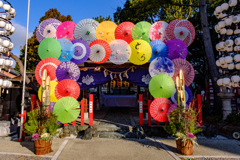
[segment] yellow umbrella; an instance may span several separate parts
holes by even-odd
[[[141,65],[147,63],[150,59],[152,54],[152,50],[150,45],[149,44],[149,43],[144,40],[135,40],[130,43],[131,51],[132,51],[131,56],[129,60],[131,62],[136,65]]]
[[[115,40],[115,30],[117,27],[117,26],[114,22],[110,21],[105,21],[103,22],[102,22],[97,26],[96,31],[96,35],[97,39],[100,39],[106,41],[108,43],[109,43],[114,40]]]
[[[50,102],[56,102],[58,100],[55,95],[55,87],[57,86],[58,82],[52,81],[50,81]],[[40,86],[38,92],[38,97],[41,102],[42,87],[43,86]]]

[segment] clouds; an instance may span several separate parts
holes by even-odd
[[[25,44],[26,31],[26,27],[21,25],[22,24],[20,24],[13,20],[12,23],[16,30],[15,30],[14,34],[10,36],[11,39],[14,45],[14,50],[12,51],[15,55],[19,55],[20,51],[20,45],[22,48]],[[28,38],[30,38],[33,34],[34,33],[30,32],[28,34]]]

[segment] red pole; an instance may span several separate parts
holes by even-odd
[[[157,121],[157,126],[161,125],[159,124],[161,123]]]
[[[89,125],[93,125],[93,94],[90,94],[89,97]]]
[[[35,108],[36,102],[36,95],[31,95],[31,107],[30,111],[31,111]]]
[[[72,123],[72,125],[74,125],[75,127],[76,123],[76,121],[75,119]]]
[[[198,108],[198,121],[200,126],[202,126],[202,107],[201,98],[201,94],[197,94],[197,100],[198,106],[197,104]]]
[[[64,123],[64,126],[67,126],[68,124],[69,123]]]
[[[24,109],[23,118],[23,127],[22,136],[22,140],[26,139],[25,138],[24,126],[26,122],[27,111],[25,110]]]
[[[84,108],[85,102],[84,104],[84,99],[82,99],[81,102],[81,123],[82,127],[84,124]]]
[[[151,117],[150,110],[151,100],[148,100],[148,126],[151,126]]]
[[[139,125],[143,125],[143,95],[141,94],[139,94]]]

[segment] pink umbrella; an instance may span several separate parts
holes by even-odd
[[[166,37],[166,31],[165,31],[168,25],[169,24],[163,21],[157,21],[159,22],[155,22],[150,28],[149,32],[149,36],[152,41],[155,40],[160,40],[164,42],[165,44],[167,40]]]
[[[175,39],[179,39],[185,42],[185,43],[188,47],[194,40],[195,36],[195,29],[191,22],[185,19],[176,19],[169,24],[166,29],[166,35],[168,40]]]
[[[66,21],[64,22],[58,26],[56,33],[57,37],[57,39],[65,38],[71,41],[74,40],[74,30],[76,25],[77,24],[71,21]]]
[[[180,75],[179,74],[180,69],[183,71],[185,83],[186,86],[191,86],[189,85],[193,82],[195,75],[195,71],[192,65],[187,60],[179,58],[172,60],[173,64],[174,64],[175,70],[174,74],[172,78],[176,84],[176,77]]]
[[[185,59],[188,53],[188,50],[186,45],[182,40],[176,39],[171,39],[173,40],[169,40],[166,44],[168,48],[169,54],[168,52],[168,57],[166,58],[169,58],[171,60],[178,58],[180,58]]]

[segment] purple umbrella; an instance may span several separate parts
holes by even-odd
[[[191,91],[190,88],[188,88],[185,84],[185,91],[186,103],[189,104],[192,100],[193,96]],[[175,91],[173,95],[168,99],[171,100],[172,103],[177,103],[177,99],[176,86],[175,87]]]
[[[181,40],[179,39],[174,39],[167,41],[166,45],[167,45],[169,53],[168,52],[168,57],[166,58],[169,58],[171,60],[178,58],[180,58],[185,59],[187,55],[188,51],[186,44]]]
[[[89,44],[85,41],[81,39],[74,39],[76,40],[72,40],[73,46],[74,44],[74,49],[75,49],[73,58],[71,60],[72,62],[77,63],[82,63],[84,62],[89,58],[90,54],[90,49]]]
[[[51,106],[50,111],[53,112],[53,108],[55,104],[55,102],[50,102],[50,108]]]
[[[52,38],[57,39],[56,36],[56,30],[57,28],[62,22],[56,19],[50,18],[48,19],[47,19],[41,22],[37,28],[36,33],[37,39],[39,42],[40,43],[43,39],[48,38]]]
[[[68,61],[67,62],[63,62],[57,67],[56,72],[57,79],[60,81],[64,79],[71,79],[75,81],[77,81],[79,79],[80,75],[80,70],[78,66],[74,62]]]

